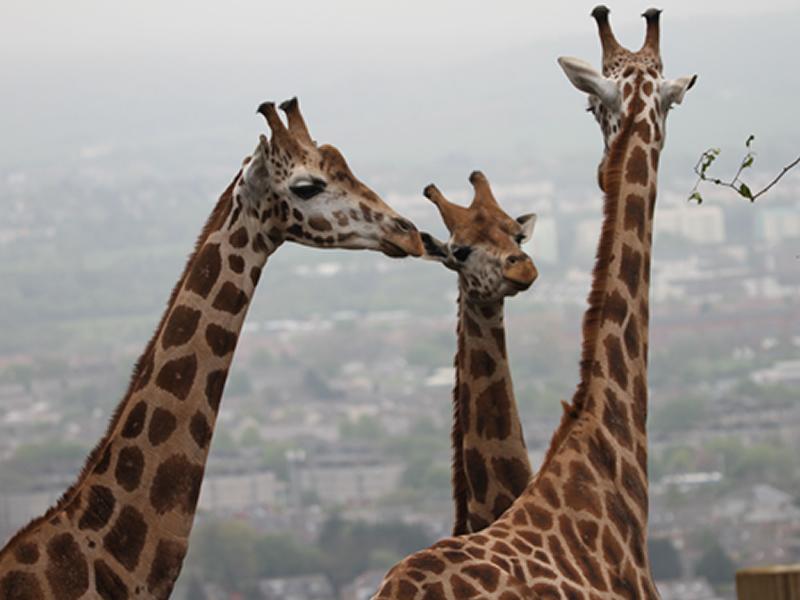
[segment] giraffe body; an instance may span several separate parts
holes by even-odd
[[[648,509],[646,419],[647,415],[648,293],[656,178],[666,112],[694,82],[693,77],[669,82],[661,78],[657,44],[658,11],[647,11],[648,31],[644,48],[638,53],[623,51],[611,34],[604,6],[593,12],[599,26],[608,78],[575,59],[559,60],[575,86],[591,94],[589,103],[604,132],[606,151],[599,170],[599,184],[605,193],[603,222],[588,309],[584,318],[580,383],[553,437],[543,465],[522,494],[500,518],[480,533],[446,539],[394,566],[375,598],[442,600],[473,598],[500,600],[529,599],[612,600],[658,599],[651,574],[646,543]]]
[[[116,410],[107,433],[89,457],[79,479],[48,512],[18,532],[0,552],[0,600],[48,600],[168,598],[185,556],[220,400],[237,341],[253,293],[269,256],[287,239],[318,247],[344,247],[380,250],[391,256],[420,255],[422,247],[418,231],[352,175],[339,151],[330,146],[317,147],[310,139],[295,99],[282,105],[288,116],[288,128],[283,125],[272,103],[261,106],[273,132],[270,143],[262,136],[260,144],[214,208],[170,300],[158,329],[135,367],[128,392]]]

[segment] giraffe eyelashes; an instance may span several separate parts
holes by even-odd
[[[290,186],[291,193],[304,200],[308,200],[321,193],[326,189],[326,183],[321,179],[313,177],[309,179],[303,179]]]

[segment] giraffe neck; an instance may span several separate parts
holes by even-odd
[[[167,598],[178,576],[186,550],[222,392],[248,306],[266,260],[281,242],[262,235],[274,213],[262,189],[257,200],[239,175],[218,202],[177,285],[157,331],[136,366],[128,392],[118,407],[107,433],[90,456],[79,479],[52,509],[18,533],[0,553],[0,597],[13,586],[41,593],[36,598],[75,598],[91,596],[122,598],[138,595]]]
[[[456,383],[453,393],[454,417],[452,434],[453,450],[453,492],[455,504],[454,535],[478,531],[495,521],[524,489],[531,476],[531,469],[519,419],[507,357],[504,320],[504,301],[479,305],[466,300],[467,294],[461,291],[458,302],[457,351],[455,358]]]
[[[584,545],[571,551],[583,561],[585,579],[596,589],[604,589],[608,583],[638,590],[633,596],[646,597],[652,587],[646,545],[648,509],[647,458],[647,366],[649,311],[648,306],[652,229],[659,149],[640,133],[643,116],[636,113],[628,118],[605,163],[603,178],[605,185],[604,219],[587,311],[584,318],[584,340],[581,364],[581,379],[571,405],[567,405],[541,469],[523,497],[534,501],[543,512],[535,514],[547,523],[558,526],[568,545],[579,539]],[[603,551],[591,559],[589,553],[599,541]],[[601,574],[616,573],[609,581]]]

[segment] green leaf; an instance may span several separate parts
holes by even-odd
[[[746,142],[746,146],[748,149],[755,138],[755,137],[752,133],[747,139]]]
[[[751,200],[753,199],[752,193],[750,189],[745,183],[741,183],[739,188],[738,191],[740,195]]]
[[[744,159],[741,165],[742,169],[750,167],[753,164],[754,160],[754,155],[749,153],[748,153]]]
[[[690,201],[694,200],[699,204],[697,205],[702,204],[703,200],[702,196],[698,191],[694,191],[689,197],[688,200]]]

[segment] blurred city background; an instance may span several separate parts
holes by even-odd
[[[357,175],[421,228],[445,237],[437,213],[419,192],[435,181],[452,200],[468,201],[468,172],[483,169],[507,213],[537,212],[540,218],[528,248],[541,272],[533,288],[507,302],[508,339],[515,387],[533,464],[537,465],[576,381],[580,328],[600,224],[601,195],[594,179],[602,148],[599,129],[554,61],[562,53],[600,61],[590,2],[546,9],[532,3],[426,2],[248,3],[113,6],[98,2],[28,4],[11,0],[0,11],[0,318],[0,542],[54,502],[75,477],[124,392],[133,363],[145,346],[205,218],[266,126],[254,111],[260,101],[298,95],[314,138],[339,146]],[[699,73],[698,83],[670,118],[660,174],[653,258],[650,360],[651,554],[663,600],[731,599],[733,571],[737,566],[800,562],[800,173],[792,173],[756,204],[707,186],[702,206],[685,201],[694,182],[692,166],[706,147],[721,146],[720,176],[736,170],[746,136],[756,133],[753,190],[798,154],[796,43],[800,12],[795,2],[687,2],[663,2],[662,52],[668,77]],[[189,554],[174,597],[321,600],[368,598],[391,563],[447,534],[452,517],[449,483],[452,358],[455,348],[456,276],[433,263],[390,259],[375,253],[312,250],[287,244],[270,260],[249,313],[221,408]],[[643,38],[642,3],[626,0],[610,6],[620,41],[636,48]]]

